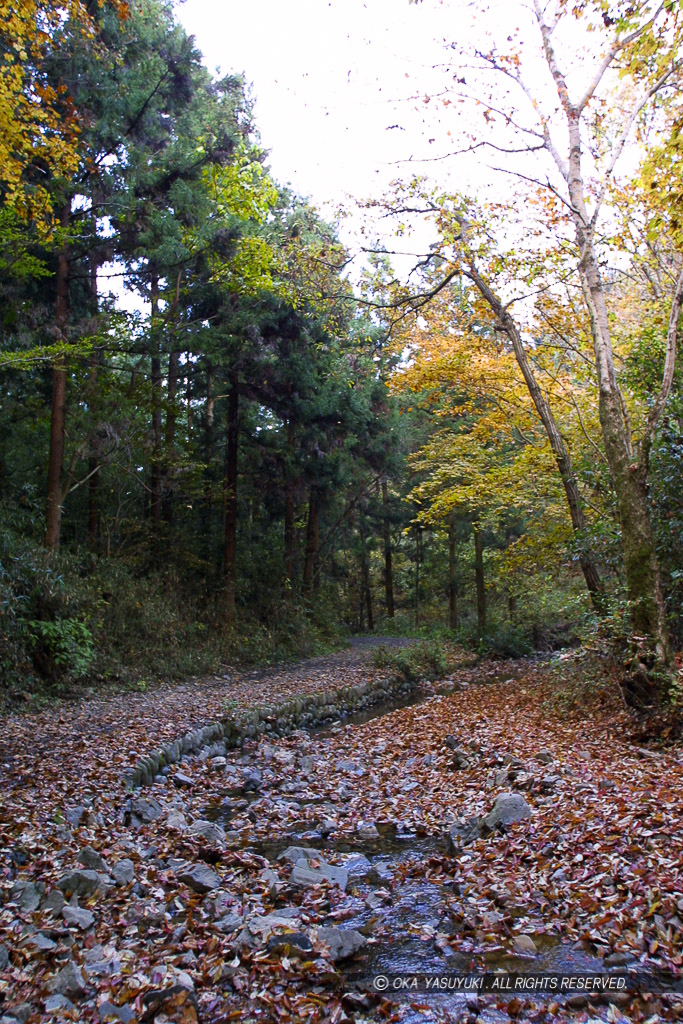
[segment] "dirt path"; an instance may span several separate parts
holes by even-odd
[[[348,649],[324,656],[278,667],[239,672],[159,686],[147,692],[129,692],[62,703],[34,714],[12,715],[3,718],[0,736],[0,789],[32,786],[43,779],[45,766],[52,779],[63,772],[86,782],[93,767],[118,762],[122,769],[167,741],[222,717],[230,705],[242,707],[285,699],[293,695],[338,688],[341,673],[348,685],[358,677],[373,673],[370,653],[379,646],[399,647],[411,644],[410,640],[388,637],[360,637],[351,639]]]

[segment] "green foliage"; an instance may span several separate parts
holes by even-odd
[[[433,680],[441,678],[447,673],[449,661],[446,647],[437,640],[425,640],[408,646],[395,649],[380,645],[373,653],[374,665],[379,668],[390,668],[411,683],[423,680]]]
[[[456,641],[466,648],[476,651],[481,656],[489,656],[505,658],[516,658],[528,655],[534,650],[534,640],[531,626],[508,622],[500,622],[486,630],[483,634],[479,634],[474,624],[462,627],[455,634]]]
[[[56,679],[62,676],[68,679],[77,680],[85,676],[94,658],[94,639],[92,633],[85,624],[77,619],[67,618],[51,621],[33,620],[29,622],[31,643],[34,650],[34,659],[45,666],[44,673]]]

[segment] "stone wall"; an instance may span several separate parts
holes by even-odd
[[[339,720],[344,715],[352,715],[372,706],[408,697],[420,689],[420,683],[410,683],[401,677],[375,679],[329,691],[297,696],[287,701],[266,707],[237,710],[218,721],[186,734],[140,760],[125,778],[126,787],[130,789],[150,784],[163,767],[180,761],[184,756],[197,754],[206,749],[209,756],[217,756],[242,746],[244,742],[265,734],[274,737],[284,736],[300,729],[309,729]]]

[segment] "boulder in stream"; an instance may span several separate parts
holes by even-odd
[[[483,821],[482,829],[484,833],[490,832],[497,828],[506,827],[516,822],[530,817],[532,813],[531,808],[525,799],[518,793],[502,793],[496,799],[492,809]]]

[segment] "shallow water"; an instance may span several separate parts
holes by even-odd
[[[364,952],[344,965],[347,985],[373,988],[370,980],[378,975],[419,974],[482,974],[486,972],[505,972],[523,974],[556,974],[608,973],[600,959],[548,932],[531,936],[539,952],[534,956],[521,956],[508,951],[509,938],[478,945],[470,952],[450,949],[446,938],[458,929],[449,907],[459,896],[443,875],[435,882],[421,876],[420,866],[431,857],[447,854],[446,835],[417,835],[390,824],[378,824],[376,839],[350,834],[324,836],[311,829],[308,821],[293,822],[286,831],[263,840],[247,843],[246,848],[274,862],[288,846],[301,845],[320,850],[321,856],[339,865],[360,854],[371,863],[369,877],[350,879],[346,897],[337,910],[345,908],[350,914],[343,917],[343,927],[359,929],[371,939]],[[420,692],[408,698],[378,704],[336,721],[307,731],[323,740],[353,726],[364,724],[399,709],[439,699]],[[387,992],[390,998],[431,1007],[442,1016],[461,1013],[467,997],[460,991],[408,993]],[[228,825],[235,811],[214,805],[205,814]],[[481,1010],[480,1019],[491,1022],[510,1019],[492,1006]],[[460,688],[456,686],[439,688],[438,697]],[[408,1024],[414,1018],[409,1010],[401,1019]],[[504,677],[485,677],[482,682],[496,682]],[[424,1013],[416,1013],[414,1019],[425,1023]],[[524,993],[541,1002],[544,995]],[[324,923],[339,924],[338,916]]]

